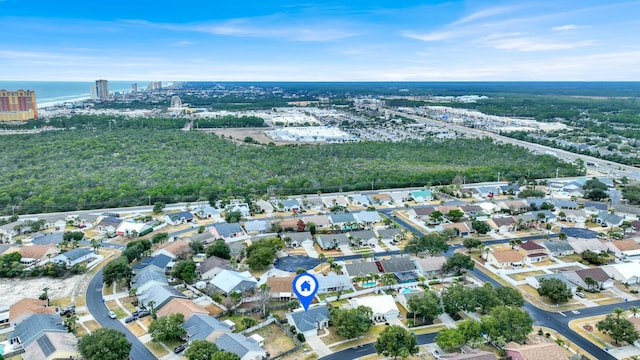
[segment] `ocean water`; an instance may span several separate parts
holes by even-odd
[[[0,89],[13,91],[21,89],[24,90],[32,90],[36,92],[36,99],[39,107],[44,107],[53,104],[79,100],[89,98],[90,94],[90,86],[95,84],[95,82],[72,82],[50,81],[4,81],[0,80]],[[109,81],[109,89],[110,93],[119,92],[127,92],[131,90],[131,83],[138,83],[138,90],[145,89],[149,81]]]

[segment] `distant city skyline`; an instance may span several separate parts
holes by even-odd
[[[555,1],[373,1],[313,2],[272,1],[208,2],[185,0],[171,4],[114,0],[107,3],[76,3],[68,5],[37,0],[27,3],[17,0],[0,0],[0,24],[6,35],[0,43],[0,80],[45,80],[76,81],[154,79],[171,81],[519,81],[640,81],[640,44],[634,34],[640,33],[640,1],[559,0]]]

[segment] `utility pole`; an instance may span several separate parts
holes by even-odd
[[[500,182],[500,172],[498,172],[497,177],[497,181]]]
[[[152,196],[148,195],[148,203],[150,207],[151,205],[151,197]]]
[[[559,176],[559,169],[556,169],[556,178],[560,177]]]

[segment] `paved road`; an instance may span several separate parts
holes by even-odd
[[[361,347],[354,347],[343,350],[321,358],[321,359],[326,360],[335,360],[354,359],[368,355],[376,352],[372,342]],[[428,334],[418,335],[416,337],[419,345],[428,344],[435,342],[435,338],[438,333],[432,333]]]
[[[118,320],[109,318],[107,314],[108,311],[103,301],[102,294],[102,270],[99,270],[88,285],[86,296],[86,301],[87,307],[95,319],[102,327],[114,329],[123,332],[132,344],[132,349],[130,353],[131,359],[136,360],[141,360],[158,359],[137,338]]]

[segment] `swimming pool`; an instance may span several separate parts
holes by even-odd
[[[363,282],[362,285],[363,288],[373,287],[376,286],[377,282],[375,281],[369,281],[367,282]]]
[[[403,288],[401,291],[402,294],[406,294],[411,292],[411,289],[407,288]]]

